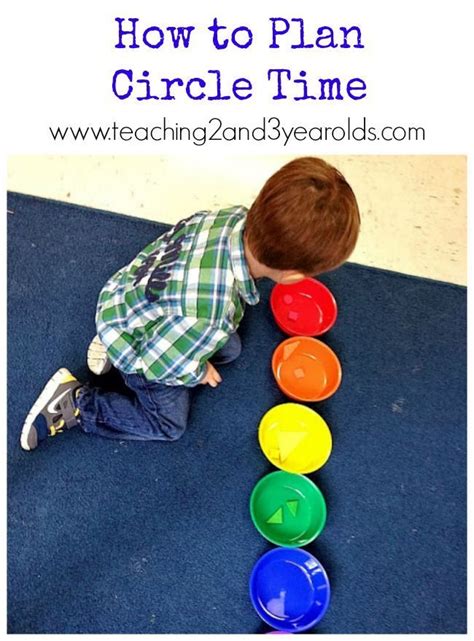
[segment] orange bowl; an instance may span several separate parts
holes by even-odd
[[[320,401],[328,398],[336,392],[341,382],[342,376],[342,370],[338,357],[326,344],[312,337],[296,336],[287,339],[278,345],[273,354],[272,361],[272,370],[277,383],[283,393],[294,400],[307,401]]]

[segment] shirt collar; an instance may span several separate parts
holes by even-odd
[[[259,293],[256,287],[255,282],[250,273],[248,265],[245,257],[243,236],[245,217],[242,217],[235,225],[232,230],[229,238],[230,242],[230,258],[232,270],[236,281],[240,296],[250,305],[256,305],[259,301]]]

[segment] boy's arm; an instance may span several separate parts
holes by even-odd
[[[140,350],[144,375],[151,380],[155,379],[166,384],[192,386],[199,384],[206,375],[206,365],[209,358],[223,346],[230,336],[221,329],[217,328],[204,319],[184,317],[170,317],[162,320],[158,325],[154,325],[151,331],[143,338]]]

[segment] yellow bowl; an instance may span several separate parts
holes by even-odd
[[[304,474],[310,473],[322,467],[329,458],[332,447],[332,437],[328,426],[322,417],[313,410],[305,406],[295,403],[285,403],[272,407],[263,417],[259,426],[259,441],[261,449],[269,461],[277,467],[288,472]]]

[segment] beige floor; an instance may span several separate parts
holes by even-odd
[[[357,196],[362,216],[361,236],[351,261],[466,285],[467,224],[466,217],[466,159],[462,156],[323,156],[341,170],[352,186]],[[174,222],[196,210],[238,204],[250,205],[264,181],[272,172],[294,156],[222,156],[204,154],[200,157],[156,156],[27,156],[9,157],[7,189],[166,222]]]

